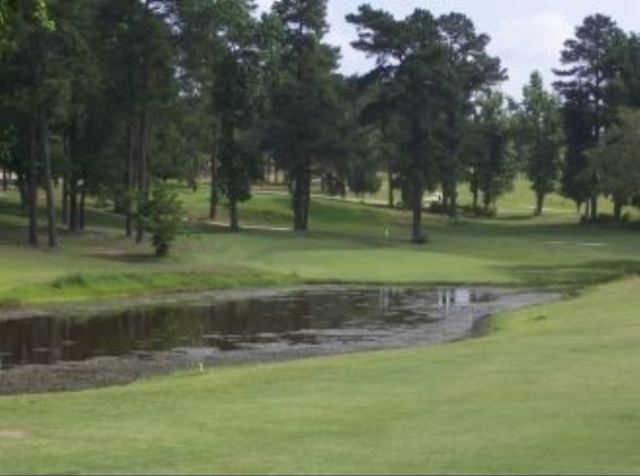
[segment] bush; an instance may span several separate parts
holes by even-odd
[[[497,215],[497,210],[494,206],[486,210],[482,207],[474,207],[471,205],[466,205],[462,207],[463,214],[466,216],[470,216],[478,218],[495,218]]]
[[[151,199],[146,202],[141,208],[141,214],[145,230],[152,234],[152,240],[155,251],[156,257],[162,257],[167,255],[173,242],[177,236],[183,214],[183,206],[176,193],[170,189],[166,183],[162,182],[158,182],[153,186]]]
[[[66,287],[83,287],[87,285],[87,280],[86,276],[80,273],[75,273],[73,274],[69,274],[55,280],[52,284],[53,287],[57,289],[62,289]]]
[[[441,215],[445,215],[449,212],[445,206],[442,202],[438,201],[434,201],[429,204],[428,208],[428,212],[432,214]]]

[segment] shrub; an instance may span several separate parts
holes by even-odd
[[[170,189],[166,183],[162,182],[158,182],[153,186],[151,198],[141,208],[141,214],[145,230],[151,233],[156,256],[162,257],[167,255],[173,242],[178,234],[180,223],[184,213],[182,204],[175,192]]]

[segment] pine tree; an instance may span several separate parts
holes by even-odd
[[[562,132],[562,119],[558,102],[550,93],[546,91],[540,73],[536,71],[531,75],[529,84],[523,88],[523,99],[517,112],[517,124],[518,134],[521,140],[521,149],[528,177],[531,182],[531,186],[536,196],[535,215],[542,215],[545,197],[556,189],[556,185],[559,178],[562,161],[563,142],[564,138]]]
[[[615,82],[618,72],[618,66],[615,53],[617,47],[625,41],[625,34],[610,17],[602,15],[594,15],[586,18],[581,26],[577,27],[575,38],[567,40],[561,55],[561,61],[565,68],[554,72],[560,78],[554,85],[565,101],[565,117],[568,143],[565,174],[571,174],[563,178],[565,193],[579,205],[584,201],[583,190],[587,190],[590,220],[596,220],[598,213],[599,179],[597,175],[587,176],[583,173],[586,166],[584,151],[597,145],[615,116],[616,97],[615,93]]]

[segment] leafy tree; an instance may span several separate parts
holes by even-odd
[[[536,198],[535,214],[539,216],[543,213],[544,203],[546,195],[553,192],[556,188],[560,173],[563,147],[562,120],[558,103],[554,97],[546,91],[540,73],[534,72],[531,76],[529,84],[523,88],[523,99],[517,112],[517,127],[521,143],[520,150],[526,165],[526,171]]]
[[[261,21],[256,21],[251,14],[254,7],[252,2],[229,1],[227,7],[228,17],[233,19],[224,30],[224,44],[217,63],[218,75],[213,91],[213,106],[219,116],[218,150],[220,166],[219,186],[229,202],[230,212],[230,227],[233,232],[238,230],[238,203],[250,199],[251,180],[259,174],[260,168],[259,140],[256,129],[259,119],[264,115],[268,101],[268,84],[271,79],[269,63],[273,37],[272,24],[268,15]]]
[[[181,90],[192,112],[198,119],[192,122],[191,137],[197,137],[198,143],[196,147],[208,156],[210,181],[209,214],[210,219],[216,218],[218,209],[219,196],[218,177],[219,165],[217,145],[219,140],[220,116],[214,106],[214,86],[219,73],[218,68],[219,57],[224,50],[224,28],[234,22],[234,14],[245,16],[243,8],[233,8],[233,2],[222,2],[215,0],[176,2],[179,20],[180,70]]]
[[[471,183],[474,196],[474,207],[477,207],[477,197],[478,193],[482,194],[483,212],[489,214],[495,206],[498,198],[503,194],[511,190],[517,172],[517,168],[510,145],[511,126],[506,107],[504,96],[498,92],[489,92],[481,97],[478,102],[478,110],[475,117],[475,139],[472,147],[471,172],[472,176]]]
[[[392,99],[389,94],[391,88],[389,83],[393,79],[380,74],[373,74],[357,79],[357,90],[358,102],[363,103],[358,106],[360,127],[364,128],[369,130],[370,140],[374,142],[375,154],[379,163],[379,169],[386,169],[388,193],[388,208],[394,208],[396,203],[395,198],[395,190],[399,184],[399,170],[402,163],[400,146],[401,130],[401,125],[398,118],[389,113],[393,107]]]
[[[14,153],[16,141],[15,132],[10,126],[5,125],[0,127],[0,169],[2,173],[1,179],[0,189],[5,192],[9,189],[9,177],[12,171],[12,167],[14,159]]]
[[[45,0],[0,0],[0,57],[4,51],[16,48],[16,43],[17,29],[19,29],[21,24],[21,20],[26,15],[32,18],[34,23],[45,29],[51,30],[54,26],[48,14],[47,5]]]
[[[106,82],[109,86],[108,95],[118,106],[117,110],[126,126],[124,154],[125,160],[124,189],[127,237],[133,235],[135,203],[144,203],[148,195],[151,151],[155,133],[159,130],[157,122],[168,117],[164,106],[170,102],[174,80],[175,40],[172,26],[175,22],[175,4],[169,0],[114,0],[103,2],[96,18],[96,27],[100,32],[102,43],[101,60]],[[144,227],[138,221],[136,238],[139,243],[143,238]]]
[[[273,10],[280,19],[284,27],[284,38],[282,52],[282,72],[273,96],[273,104],[265,146],[275,158],[280,168],[286,170],[291,191],[295,231],[303,232],[308,230],[312,175],[314,166],[318,166],[326,156],[327,148],[325,137],[331,133],[339,106],[334,73],[337,67],[337,50],[322,42],[327,31],[326,16],[326,0],[281,0],[274,3]]]
[[[363,5],[358,12],[347,17],[348,21],[358,27],[359,39],[353,43],[354,47],[376,58],[377,66],[368,76],[377,78],[383,86],[384,104],[389,106],[388,114],[395,116],[399,123],[398,134],[401,163],[398,167],[405,199],[413,211],[412,242],[417,244],[426,242],[422,227],[423,198],[426,189],[435,188],[436,170],[434,130],[440,109],[439,99],[444,93],[447,51],[442,42],[437,20],[427,11],[418,9],[403,20],[397,20],[390,13]]]
[[[589,160],[589,164],[586,170],[586,174],[596,174],[601,177],[601,191],[614,200],[614,217],[617,221],[621,221],[623,206],[631,203],[636,198],[640,196],[640,109],[625,109],[620,112],[620,119],[607,131],[604,144],[587,151],[587,156]]]
[[[619,97],[621,103],[628,107],[636,108],[640,107],[640,35],[633,33],[619,45],[616,54],[616,59],[619,64],[619,75],[616,82],[616,86]]]
[[[12,124],[22,145],[21,150],[29,158],[19,167],[22,176],[20,180],[29,216],[29,243],[33,246],[38,245],[37,200],[39,184],[43,184],[46,192],[47,204],[48,243],[50,247],[56,247],[56,218],[54,204],[51,155],[50,150],[50,115],[59,99],[59,82],[51,67],[51,37],[55,26],[43,16],[45,11],[39,3],[26,1],[13,3],[10,20],[10,47],[2,57],[2,81],[6,83],[3,92],[2,102],[6,112],[13,117]]]
[[[584,151],[597,145],[607,128],[615,117],[616,95],[615,89],[619,66],[616,57],[616,52],[625,39],[625,34],[610,17],[600,15],[594,15],[586,18],[581,26],[577,27],[575,38],[567,40],[561,55],[561,61],[565,68],[554,72],[560,78],[554,85],[565,100],[565,117],[568,143],[565,173],[571,175],[563,178],[565,193],[580,205],[586,189],[591,220],[596,220],[598,212],[599,179],[597,175],[587,176],[584,172],[586,165]]]
[[[471,115],[473,108],[473,99],[475,95],[506,79],[506,71],[502,69],[499,59],[491,56],[485,51],[491,39],[485,34],[478,34],[472,21],[464,15],[457,13],[451,13],[437,18],[446,52],[446,71],[444,81],[445,89],[442,104],[443,111],[441,140],[443,144],[439,169],[445,206],[450,216],[457,216],[457,187],[465,165],[461,151],[466,119]]]

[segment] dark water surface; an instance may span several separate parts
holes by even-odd
[[[425,345],[462,339],[480,331],[484,317],[492,313],[550,299],[549,294],[531,292],[465,288],[441,289],[321,286],[282,290],[217,292],[159,297],[132,303],[128,310],[103,309],[66,312],[60,315],[42,316],[0,320],[0,393],[77,389],[126,382],[149,375],[195,366],[244,361],[266,361],[367,350]]]

